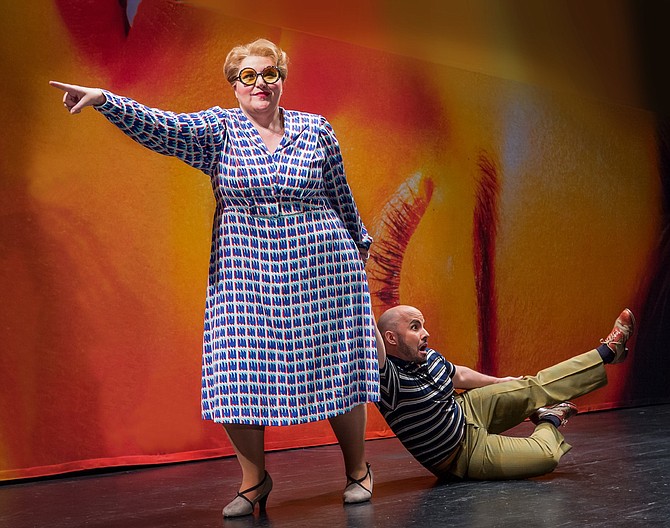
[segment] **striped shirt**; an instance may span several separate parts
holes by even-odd
[[[427,349],[427,362],[420,364],[407,362],[395,357],[388,356],[384,366],[380,371],[380,383],[381,389],[379,407],[381,413],[395,434],[409,452],[424,466],[429,469],[434,468],[447,459],[450,453],[458,446],[464,435],[465,421],[462,410],[454,399],[454,389],[452,378],[456,371],[456,367],[435,350]]]

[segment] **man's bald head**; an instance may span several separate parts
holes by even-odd
[[[398,305],[387,310],[378,318],[377,325],[384,342],[387,354],[412,362],[425,362],[425,351],[427,344],[428,333],[423,326],[424,318],[422,314],[417,308],[406,305]]]
[[[382,333],[386,330],[396,331],[400,321],[414,317],[419,316],[423,317],[421,313],[417,308],[407,305],[397,305],[386,310],[378,319],[378,328]]]
[[[396,331],[398,322],[400,315],[400,313],[405,306],[399,305],[386,310],[379,318],[377,322],[377,326],[383,335],[386,330]]]

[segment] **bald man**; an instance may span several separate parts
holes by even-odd
[[[527,478],[545,474],[554,470],[563,454],[570,449],[559,429],[578,409],[569,401],[607,384],[605,363],[622,363],[627,353],[626,343],[633,333],[635,321],[632,312],[626,308],[618,317],[611,332],[597,348],[543,370],[534,376],[497,378],[450,362],[437,352],[428,347],[428,333],[422,313],[412,306],[396,306],[385,312],[378,320],[378,345],[381,385],[380,411],[393,431],[410,453],[426,468],[441,478],[490,480]],[[528,417],[536,425],[532,435],[524,438],[506,436],[499,434],[523,422]]]

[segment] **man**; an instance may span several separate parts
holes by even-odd
[[[578,409],[568,401],[605,385],[607,380],[604,364],[623,362],[627,353],[626,343],[633,333],[635,321],[632,312],[626,308],[619,316],[612,331],[598,348],[543,370],[534,376],[496,378],[450,362],[426,345],[429,336],[422,313],[412,306],[396,306],[386,311],[378,320],[378,328],[383,339],[378,341],[381,389],[380,410],[390,427],[408,450],[422,465],[439,477],[488,480],[527,478],[553,472],[561,457],[571,448],[558,430]],[[504,436],[500,434],[522,422],[529,417],[536,425],[533,434],[524,438]]]

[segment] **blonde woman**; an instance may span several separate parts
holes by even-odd
[[[288,72],[287,54],[272,42],[262,39],[232,49],[225,60],[224,73],[240,106],[229,109],[217,107],[186,115],[154,109],[108,91],[51,81],[51,85],[65,92],[63,104],[72,115],[91,105],[132,139],[157,153],[174,156],[210,176],[216,202],[205,314],[202,374],[202,417],[223,424],[243,471],[239,494],[222,510],[225,517],[253,514],[257,502],[263,511],[273,484],[265,468],[264,427],[283,426],[328,419],[343,451],[347,482],[343,497],[345,503],[365,502],[372,496],[373,477],[365,458],[366,403],[378,401],[379,381],[374,323],[364,266],[371,240],[362,222],[345,175],[340,149],[331,125],[322,116],[284,109],[279,104]]]

